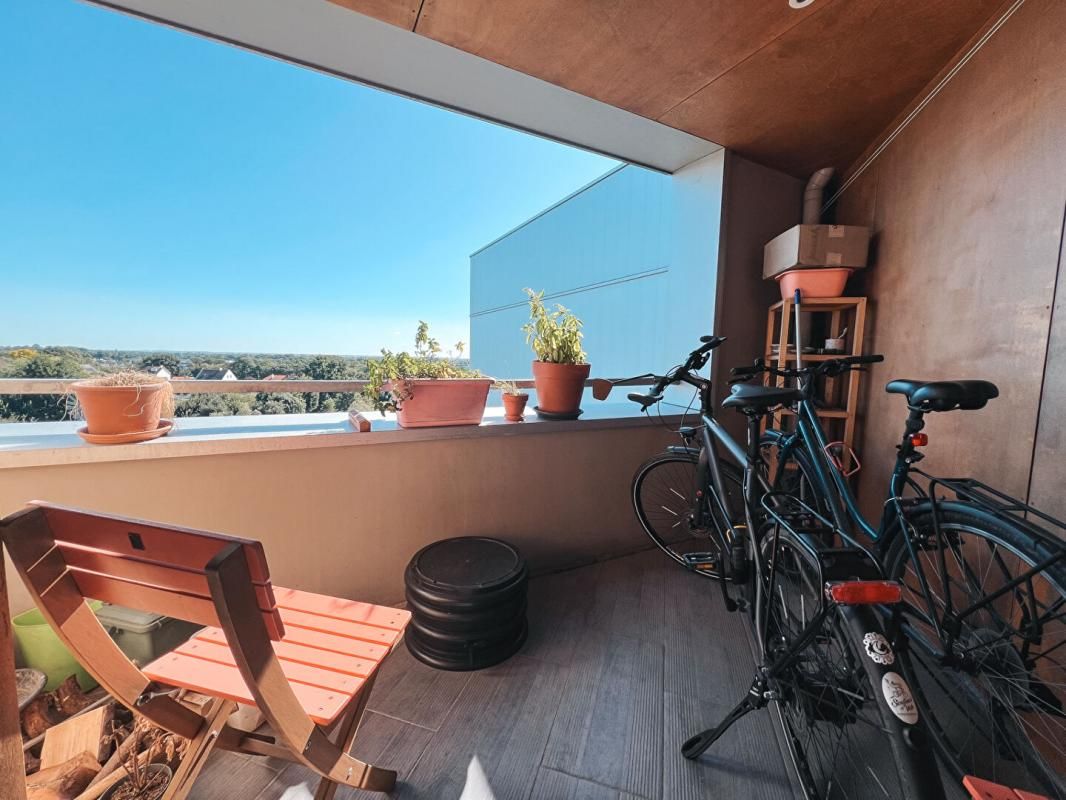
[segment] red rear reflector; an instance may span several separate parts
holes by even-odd
[[[910,435],[910,441],[913,446],[918,447],[925,446],[928,444],[929,440],[928,434],[923,432],[919,433],[914,433]]]
[[[902,585],[893,581],[848,581],[846,582],[830,582],[826,584],[826,595],[836,603],[846,605],[885,604],[892,604],[899,603],[902,598]]]

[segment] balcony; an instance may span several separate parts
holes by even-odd
[[[749,646],[743,621],[725,612],[718,596],[697,576],[682,572],[656,552],[643,552],[533,579],[530,588],[531,635],[522,652],[499,666],[472,673],[439,672],[417,663],[401,647],[382,670],[353,754],[373,761],[387,751],[401,777],[394,798],[528,800],[660,800],[705,797],[756,797],[778,800],[794,797],[782,753],[774,744],[774,726],[769,715],[752,715],[716,745],[712,755],[694,763],[680,757],[680,742],[725,713],[747,690],[751,675],[736,667]],[[317,780],[303,767],[225,753],[214,757],[196,785],[195,797],[205,800],[296,800],[312,797]],[[342,791],[338,798],[373,798],[372,793]]]
[[[519,655],[498,666],[472,673],[440,672],[416,662],[401,646],[385,664],[353,755],[387,762],[401,774],[397,798],[676,798],[758,784],[767,798],[792,796],[780,750],[750,749],[751,737],[774,742],[770,718],[754,718],[710,758],[693,765],[679,756],[680,741],[744,695],[749,675],[733,668],[731,655],[749,648],[742,620],[727,614],[705,583],[650,551],[629,507],[629,480],[637,465],[673,439],[679,418],[651,419],[635,414],[631,403],[589,403],[581,421],[505,423],[500,408],[489,408],[479,427],[407,430],[377,419],[372,433],[353,433],[345,414],[185,418],[171,435],[151,443],[106,447],[86,445],[74,435],[77,421],[0,425],[0,507],[14,511],[29,498],[241,535],[262,540],[278,584],[398,606],[403,598],[402,572],[411,555],[428,542],[455,535],[483,534],[501,537],[521,547],[535,574],[530,590],[531,637]],[[300,765],[218,751],[196,783],[194,797],[311,798],[317,781]],[[14,612],[30,607],[20,579],[9,571],[8,587]],[[371,793],[341,791],[340,797],[373,797]]]

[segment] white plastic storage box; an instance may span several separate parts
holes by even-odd
[[[146,665],[180,645],[202,626],[157,614],[105,603],[97,612],[97,618],[124,653],[139,666]]]

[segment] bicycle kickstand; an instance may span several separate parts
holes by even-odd
[[[736,722],[752,711],[765,707],[768,701],[765,691],[766,687],[765,681],[761,675],[755,678],[750,689],[746,695],[715,728],[706,730],[685,741],[682,745],[682,754],[686,759],[694,760],[700,756]]]

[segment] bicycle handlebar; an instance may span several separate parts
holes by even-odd
[[[780,368],[765,364],[761,358],[756,360],[754,365],[731,368],[731,375],[738,380],[744,380],[759,374],[768,373],[779,377],[794,378],[809,377],[817,375],[825,375],[834,376],[856,367],[867,364],[879,363],[884,361],[884,356],[879,354],[844,356],[819,362],[810,366],[798,368]]]
[[[626,398],[639,404],[645,409],[661,400],[663,392],[667,386],[680,382],[689,376],[689,374],[702,368],[708,362],[710,352],[725,342],[726,338],[713,335],[705,335],[700,337],[701,346],[690,353],[684,364],[677,367],[664,376],[656,376],[656,382],[647,393],[629,393]]]

